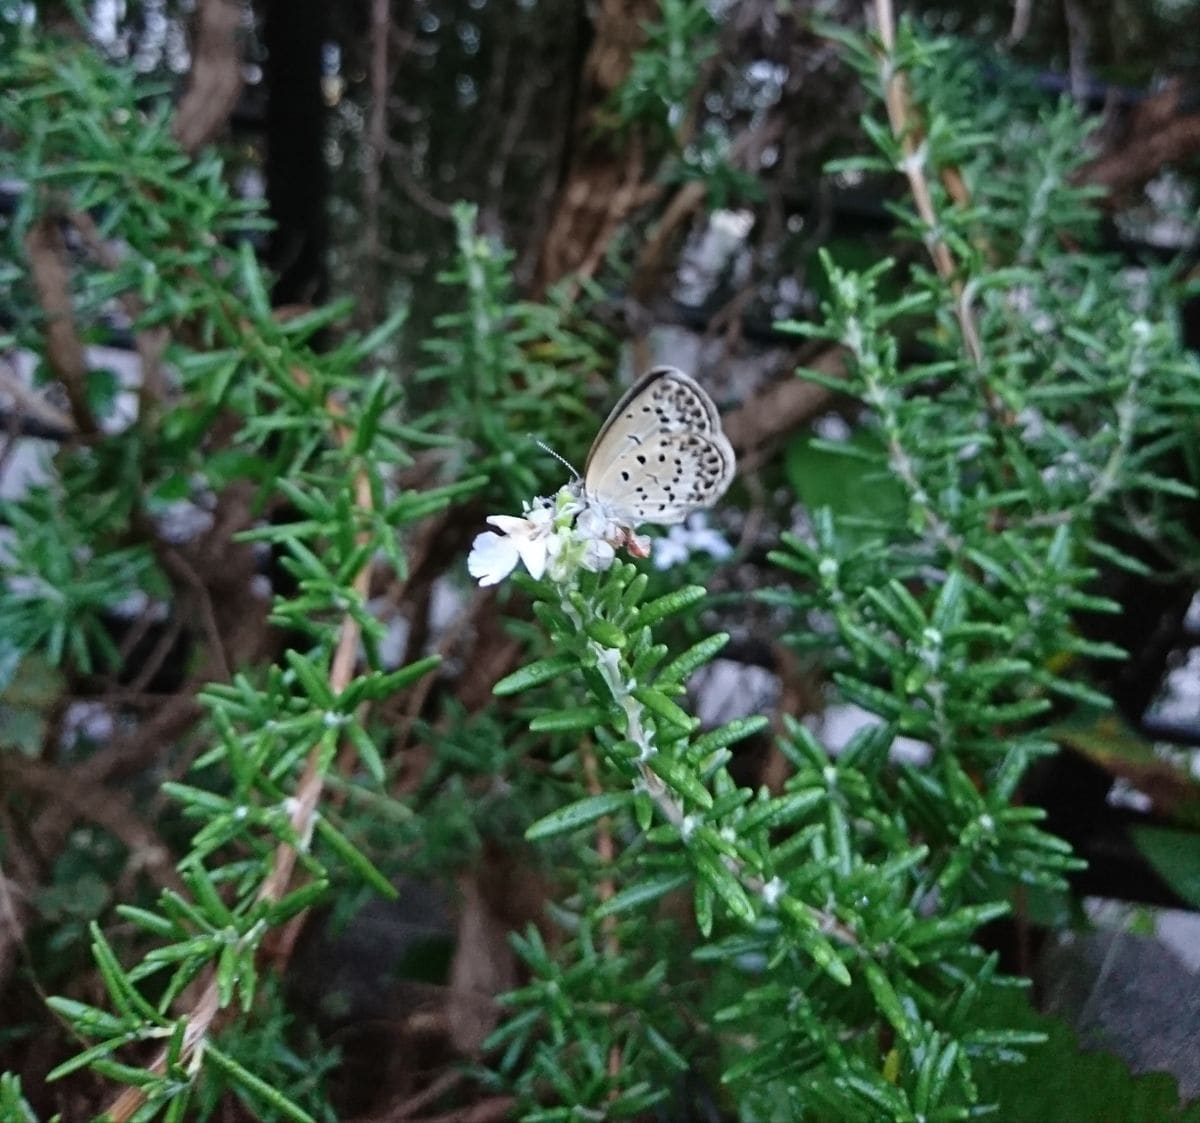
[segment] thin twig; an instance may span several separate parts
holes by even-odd
[[[613,699],[624,711],[626,718],[625,738],[640,749],[637,762],[642,788],[655,804],[660,814],[681,834],[686,833],[689,818],[683,805],[666,783],[647,763],[658,750],[652,731],[643,720],[647,715],[643,703],[634,697],[619,675],[610,674],[605,677]],[[858,946],[858,936],[830,912],[806,904],[804,909],[820,932],[850,946]],[[761,896],[767,892],[767,883],[757,874],[750,871],[744,862],[726,854],[721,863],[749,891]],[[575,606],[560,588],[559,606],[576,627],[582,630],[583,623]],[[612,651],[590,637],[586,642],[596,658],[597,665],[604,666]]]
[[[679,229],[703,205],[707,188],[701,181],[693,180],[682,185],[668,203],[662,215],[648,234],[638,256],[630,286],[631,293],[639,299],[645,299],[656,284],[663,269],[663,262],[670,244]],[[764,150],[782,136],[784,123],[781,116],[773,114],[741,131],[731,142],[728,155],[731,165],[749,171],[754,170]],[[659,185],[652,185],[657,193]]]
[[[144,328],[136,330],[135,342],[141,365],[139,384],[139,418],[147,419],[151,410],[165,397],[165,384],[162,371],[162,356],[169,341],[169,335],[165,328],[160,327],[152,329]],[[84,244],[97,262],[109,272],[116,274],[122,265],[122,259],[104,239],[90,214],[85,211],[72,210],[68,217]],[[122,308],[135,326],[144,313],[144,305],[139,295],[132,291],[126,291],[119,296]]]
[[[217,623],[211,594],[206,584],[181,552],[160,542],[159,538],[155,537],[156,553],[160,562],[169,573],[191,590],[200,619],[201,626],[206,635],[221,681],[229,682],[232,678],[232,672],[219,627]]]
[[[384,1114],[386,1119],[398,1123],[431,1106],[459,1084],[466,1078],[466,1073],[460,1069],[448,1069],[430,1082],[426,1087],[395,1104]],[[362,1119],[357,1121],[347,1121],[347,1123],[374,1123],[373,1120]]]
[[[1091,26],[1086,10],[1075,0],[1063,0],[1063,11],[1067,33],[1068,55],[1068,77],[1071,96],[1082,103],[1087,94],[1088,86],[1087,63],[1092,36]]]
[[[891,0],[874,0],[879,34],[883,49],[879,57],[881,78],[888,117],[893,134],[900,144],[902,155],[901,168],[907,179],[917,212],[926,230],[925,242],[939,276],[949,284],[954,300],[954,307],[964,342],[976,368],[982,365],[982,345],[962,280],[956,274],[956,266],[949,248],[940,232],[938,220],[925,170],[927,155],[925,139],[914,117],[906,74],[897,66],[895,54],[895,23]]]
[[[150,825],[137,817],[130,792],[110,787],[98,790],[95,785],[82,783],[71,771],[43,761],[27,758],[18,753],[0,754],[0,773],[8,789],[21,789],[47,796],[68,807],[77,815],[98,824],[126,846],[134,863],[144,869],[158,885],[182,891],[183,885],[171,861],[170,850]]]
[[[99,428],[88,399],[86,388],[87,364],[84,348],[76,326],[70,292],[70,280],[66,262],[66,248],[56,215],[46,212],[27,230],[25,246],[29,259],[32,279],[38,302],[45,317],[46,355],[67,396],[76,430],[85,437],[97,435]]]
[[[301,849],[308,850],[316,819],[316,810],[325,786],[321,765],[322,749],[319,744],[311,748],[294,796],[290,801],[290,828],[299,842],[298,846],[282,842],[276,847],[271,867],[256,896],[256,901],[270,904],[281,900],[290,884]],[[198,999],[184,1018],[186,1026],[179,1062],[186,1064],[196,1053],[211,1030],[220,1011],[219,990],[215,968],[209,968]],[[342,620],[329,674],[329,684],[335,696],[343,693],[352,680],[361,642],[361,626],[353,613],[347,613]],[[122,1092],[107,1111],[113,1123],[126,1123],[145,1101],[147,1093],[140,1087],[132,1087]],[[365,470],[359,469],[353,481],[355,503],[359,511],[368,513],[374,508],[370,482]],[[354,434],[342,419],[344,412],[337,402],[330,401],[327,408],[335,420],[335,434],[340,444],[347,444]],[[354,576],[352,587],[357,597],[365,601],[369,593],[373,562],[369,560]],[[160,1073],[166,1070],[167,1050],[162,1050],[147,1067],[149,1072]],[[303,372],[296,372],[297,381],[307,381]],[[358,537],[362,542],[370,533],[364,529]]]
[[[382,236],[380,223],[382,170],[387,144],[387,94],[389,75],[388,51],[391,10],[390,0],[372,0],[370,22],[370,85],[371,91],[366,132],[365,163],[363,174],[363,259],[368,283],[363,287],[361,315],[366,322],[375,322],[380,297]]]
[[[1008,45],[1013,46],[1020,42],[1028,32],[1030,24],[1032,8],[1032,0],[1014,0],[1013,17],[1007,40]]]
[[[211,141],[225,125],[235,107],[243,85],[240,37],[244,8],[237,0],[199,0],[193,48],[193,60],[187,89],[179,103],[173,123],[173,133],[180,146],[189,153],[194,153]]]
[[[76,424],[72,417],[26,386],[5,359],[0,366],[0,391],[9,395],[13,401],[11,416],[17,425],[26,416],[51,430],[58,431],[64,438],[77,432]]]
[[[603,872],[597,887],[597,894],[602,904],[610,900],[615,894],[615,884],[611,873],[615,860],[615,847],[610,819],[606,816],[598,820],[596,828],[596,849]],[[600,782],[595,753],[590,743],[586,742],[580,747],[584,775],[589,796],[598,796],[604,792]],[[601,927],[605,955],[610,960],[617,960],[621,950],[617,929],[617,917],[611,913],[602,918]],[[608,1059],[608,1075],[614,1083],[610,1093],[612,1099],[620,1093],[616,1081],[622,1068],[622,1049],[615,1041],[610,1048]]]
[[[515,1100],[509,1096],[494,1096],[477,1102],[469,1107],[459,1108],[447,1113],[430,1116],[412,1118],[411,1123],[498,1123],[502,1120],[510,1119]]]

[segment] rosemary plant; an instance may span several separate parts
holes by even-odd
[[[163,786],[196,828],[172,882],[149,907],[121,903],[118,914],[152,941],[137,963],[125,963],[96,924],[91,946],[107,995],[105,1007],[64,997],[49,1002],[87,1046],[49,1075],[54,1080],[85,1066],[127,1088],[110,1106],[111,1119],[184,1118],[191,1103],[211,1112],[216,1088],[229,1084],[266,1116],[304,1120],[328,1114],[318,1084],[298,1103],[284,1063],[248,1068],[226,1038],[261,1058],[267,1055],[237,1023],[263,1015],[261,953],[266,940],[323,897],[336,878],[359,877],[385,896],[395,891],[322,802],[324,780],[342,749],[355,754],[357,782],[377,786],[385,768],[367,719],[370,705],[430,672],[436,658],[384,670],[377,648],[384,628],[367,608],[371,570],[377,556],[403,574],[402,529],[482,485],[477,475],[418,492],[395,487],[410,432],[398,423],[396,380],[371,361],[403,322],[399,313],[365,339],[344,335],[335,348],[315,351],[310,341],[345,311],[340,305],[281,319],[273,313],[250,238],[264,226],[259,206],[231,198],[216,157],[187,158],[174,144],[166,113],[138,108],[145,93],[130,75],[82,49],[30,43],[3,63],[6,179],[23,185],[19,205],[3,231],[13,274],[17,310],[3,345],[41,355],[47,373],[66,385],[74,430],[47,479],[3,506],[13,536],[0,615],[4,668],[39,653],[75,676],[113,665],[107,614],[132,597],[160,601],[167,616],[207,595],[163,526],[170,502],[218,510],[239,486],[270,519],[248,522],[239,541],[269,546],[295,592],[274,597],[270,618],[293,639],[278,665],[228,668],[219,650],[209,650],[202,696],[211,741],[194,765],[195,780]],[[78,339],[101,335],[114,302],[122,310],[141,352],[143,381],[133,421],[109,426],[113,397],[95,393],[103,375],[84,362]],[[47,300],[46,261],[62,275],[70,315]]]
[[[1089,131],[1069,104],[1043,113],[978,92],[979,74],[945,42],[925,40],[887,18],[869,39],[835,32],[881,107],[862,124],[874,152],[841,162],[844,174],[898,176],[908,189],[895,211],[912,244],[904,258],[859,272],[825,254],[826,300],[816,320],[784,328],[840,349],[847,372],[828,384],[854,401],[862,440],[824,443],[866,487],[887,479],[900,504],[813,511],[777,545],[767,603],[791,641],[867,719],[847,747],[833,755],[796,715],[776,731],[789,776],[772,790],[739,787],[728,769],[735,745],[768,724],[753,717],[702,732],[683,704],[687,680],[724,648],[726,633],[706,633],[702,586],[650,591],[652,577],[589,538],[569,489],[509,520],[540,545],[539,579],[517,573],[499,595],[528,597],[534,619],[512,623],[530,652],[483,714],[446,709],[426,728],[436,778],[473,769],[506,785],[508,811],[555,881],[547,918],[514,938],[528,981],[504,996],[485,1080],[510,1093],[529,1122],[722,1112],[742,1120],[958,1120],[987,1112],[981,1087],[1043,1036],[1007,1012],[1018,986],[972,938],[1025,887],[1060,891],[1077,862],[1016,794],[1029,763],[1055,750],[1048,724],[1067,706],[1106,704],[1085,673],[1121,652],[1084,634],[1079,615],[1116,609],[1093,588],[1100,567],[1139,567],[1110,537],[1169,524],[1175,504],[1195,499],[1186,446],[1195,439],[1200,370],[1179,344],[1168,270],[1124,271],[1095,249],[1095,198],[1074,183]],[[564,304],[515,302],[505,253],[476,234],[470,208],[457,209],[458,257],[443,278],[458,305],[438,325],[411,396],[387,369],[402,312],[363,339],[340,332],[344,305],[278,316],[253,251],[261,210],[231,197],[217,158],[182,154],[147,89],[85,51],[27,41],[0,63],[4,177],[23,189],[3,228],[13,309],[3,348],[30,352],[65,390],[68,435],[45,481],[2,507],[11,538],[0,618],[0,674],[42,658],[76,681],[114,668],[121,653],[111,618],[132,600],[204,624],[205,589],[163,527],[172,503],[219,510],[236,496],[248,512],[236,540],[279,561],[271,613],[285,649],[230,668],[211,636],[199,646],[205,743],[187,780],[163,786],[189,824],[182,858],[155,899],[119,903],[115,914],[139,934],[118,943],[93,923],[88,938],[105,997],[49,1000],[82,1045],[52,1076],[87,1070],[124,1088],[107,1107],[114,1121],[204,1117],[229,1086],[264,1120],[333,1118],[317,1078],[331,1057],[297,1058],[265,952],[277,955],[292,922],[342,883],[394,893],[377,851],[382,828],[326,798],[335,762],[383,805],[391,761],[369,707],[431,673],[435,657],[385,667],[382,626],[367,606],[375,564],[406,574],[406,529],[462,500],[511,512],[547,489],[554,466],[525,435],[580,444],[589,418],[578,383],[602,362],[608,342]],[[444,870],[493,810],[450,782],[408,807],[397,850]],[[675,125],[696,68],[645,54],[617,111]],[[113,379],[81,358],[116,309],[141,352],[144,379],[131,416],[119,421]],[[703,4],[669,3],[655,44],[683,45],[712,30]],[[417,489],[397,482],[413,450],[436,448],[452,470]],[[0,1117],[32,1120],[15,1078],[0,1077]],[[892,759],[899,735],[928,744],[927,764]]]
[[[799,372],[859,401],[864,441],[825,443],[867,487],[893,480],[904,500],[891,511],[818,510],[771,555],[788,581],[763,595],[791,625],[793,645],[828,668],[835,693],[865,711],[863,728],[836,757],[791,717],[778,743],[793,772],[779,791],[739,789],[728,773],[729,745],[759,727],[753,720],[702,734],[678,701],[686,677],[719,651],[725,636],[709,636],[674,658],[654,632],[667,613],[695,611],[700,588],[643,603],[645,580],[630,565],[561,567],[536,584],[521,576],[554,653],[502,681],[498,694],[527,693],[530,729],[554,736],[555,770],[575,796],[527,830],[567,881],[554,945],[533,929],[517,942],[532,982],[508,997],[513,1016],[492,1038],[504,1051],[498,1068],[531,1120],[631,1117],[657,1103],[674,1115],[698,1110],[696,1079],[722,1089],[738,1119],[951,1120],[987,1113],[979,1080],[1042,1039],[1026,1020],[996,1021],[1013,980],[971,938],[981,925],[1008,912],[1017,887],[1061,892],[1076,861],[1065,844],[1037,827],[1045,813],[1016,799],[1030,762],[1055,751],[1048,724],[1064,706],[1108,704],[1079,671],[1124,653],[1081,632],[1079,616],[1118,610],[1093,589],[1099,566],[1141,567],[1105,537],[1114,522],[1152,527],[1172,502],[1196,497],[1176,454],[1194,435],[1200,367],[1180,346],[1167,271],[1124,272],[1094,248],[1098,219],[1092,191],[1074,185],[1089,129],[1072,106],[1015,117],[969,86],[980,81],[951,48],[885,25],[877,38],[840,36],[889,118],[863,121],[877,154],[841,162],[843,172],[903,173],[912,197],[896,211],[918,254],[856,273],[824,255],[829,296],[815,322],[783,326],[844,349],[845,378]],[[893,762],[889,749],[899,734],[929,745],[927,764]],[[901,360],[910,340],[922,357]]]

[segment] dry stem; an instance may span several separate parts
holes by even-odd
[[[321,746],[313,745],[292,802],[290,825],[303,848],[307,849],[315,823],[316,809],[324,789],[324,776],[321,769]],[[210,967],[200,996],[190,1012],[183,1016],[187,1022],[180,1062],[186,1064],[201,1046],[220,1012],[215,970]],[[361,639],[361,628],[354,615],[347,613],[342,620],[329,675],[330,686],[335,695],[341,694],[352,681]],[[270,870],[257,895],[256,901],[274,903],[282,899],[290,884],[298,856],[297,848],[281,842],[276,849]],[[140,1087],[131,1087],[122,1093],[107,1111],[113,1123],[125,1123],[145,1101],[145,1092]],[[354,479],[355,504],[360,511],[369,512],[373,507],[370,483],[365,470],[359,470]],[[372,565],[369,561],[356,573],[352,589],[364,601],[369,591]],[[353,434],[347,425],[339,419],[334,426],[338,442],[347,443]],[[165,1072],[167,1055],[163,1049],[148,1067],[149,1072]],[[341,419],[344,411],[332,401],[327,407],[332,415]],[[305,381],[305,376],[298,372],[298,381]]]
[[[902,155],[901,168],[907,179],[917,212],[926,230],[925,242],[938,274],[949,286],[954,299],[954,307],[964,342],[973,363],[978,369],[982,364],[982,344],[962,279],[956,275],[956,266],[949,248],[939,231],[938,219],[925,169],[927,155],[921,128],[915,118],[906,76],[895,64],[895,22],[891,0],[874,0],[879,34],[883,49],[879,61],[886,108],[891,129],[900,144]],[[993,401],[990,390],[985,388],[989,407],[995,414],[998,403]]]

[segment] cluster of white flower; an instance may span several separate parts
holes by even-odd
[[[649,558],[651,541],[608,513],[601,504],[583,498],[579,482],[562,487],[553,499],[539,498],[524,504],[523,516],[493,515],[486,519],[497,530],[484,532],[475,537],[468,559],[468,571],[483,587],[498,584],[521,563],[536,580],[545,576],[562,585],[580,568],[600,573],[612,566],[617,548],[624,547],[633,557]],[[705,552],[717,561],[727,558],[733,551],[718,532],[708,527],[703,513],[692,514],[685,525],[672,526],[666,537],[659,539],[654,559],[656,567],[663,570],[686,560],[692,553]]]
[[[563,583],[580,568],[597,572],[608,570],[615,558],[615,547],[624,545],[643,556],[648,552],[648,540],[634,536],[630,530],[583,501],[575,487],[565,486],[551,499],[539,498],[527,504],[522,517],[492,515],[486,520],[500,532],[488,531],[476,536],[468,560],[468,571],[484,586],[497,584],[511,573],[520,561],[535,579],[547,575],[557,583]]]
[[[714,560],[721,561],[730,557],[734,550],[718,531],[709,527],[704,513],[698,512],[688,517],[685,523],[671,526],[666,535],[655,543],[654,564],[657,569],[664,570],[686,561],[693,553],[706,553]]]

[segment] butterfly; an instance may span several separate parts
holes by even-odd
[[[628,546],[633,553],[642,554],[632,532],[641,524],[671,525],[683,522],[692,512],[713,506],[726,492],[735,475],[735,454],[722,430],[718,412],[711,398],[695,379],[675,368],[661,365],[648,371],[615,405],[593,442],[579,486],[585,505],[617,527],[619,543]]]

